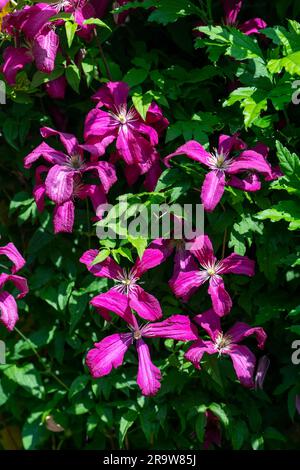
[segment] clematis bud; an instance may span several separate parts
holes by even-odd
[[[265,355],[264,354],[259,360],[255,377],[255,389],[257,390],[258,388],[262,390],[263,389],[263,385],[270,363],[270,362],[269,358]]]
[[[48,415],[45,420],[45,425],[48,430],[52,432],[63,432],[64,430],[64,429],[60,424],[56,423],[52,415]]]

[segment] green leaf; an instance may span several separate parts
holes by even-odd
[[[128,83],[129,86],[132,87],[136,86],[142,83],[146,80],[147,77],[149,72],[147,69],[141,68],[131,68],[125,75],[123,79],[124,82]]]
[[[99,27],[108,29],[110,32],[112,31],[110,27],[104,22],[98,18],[88,18],[82,23],[85,24],[99,26]]]
[[[67,39],[68,47],[71,48],[75,35],[78,26],[77,24],[70,21],[66,21],[65,24],[65,28]]]
[[[153,99],[151,94],[147,93],[143,95],[144,94],[135,93],[132,97],[133,104],[136,109],[141,116],[143,120],[146,120],[146,116]]]
[[[275,73],[281,73],[281,72],[284,67],[286,71],[292,75],[300,75],[300,51],[290,54],[283,58],[279,59],[272,59],[268,62],[267,66],[270,72],[274,74]]]
[[[77,291],[73,291],[69,299],[68,307],[70,312],[70,333],[72,334],[76,326],[80,320],[87,307],[89,298],[87,294],[85,292]]]
[[[44,388],[41,379],[40,374],[33,364],[26,364],[20,367],[14,364],[4,369],[3,374],[8,378],[26,390],[27,392],[40,399],[42,399],[44,395]]]
[[[269,219],[273,222],[277,222],[283,220],[289,223],[288,230],[300,230],[300,210],[299,203],[291,200],[282,200],[271,208],[260,212],[255,216],[261,220]]]
[[[107,248],[100,250],[99,252],[93,261],[92,260],[91,266],[94,266],[95,264],[103,262],[106,258],[107,259],[110,254],[110,249],[105,249]]]
[[[294,179],[300,180],[300,160],[299,156],[294,153],[292,153],[278,141],[276,141],[277,155],[279,160],[280,166],[285,176],[290,177]]]
[[[137,251],[139,257],[141,258],[147,246],[148,242],[149,241],[145,238],[141,237],[134,237],[128,236],[128,240]]]
[[[206,422],[206,417],[205,412],[200,412],[196,418],[195,429],[198,441],[201,443],[203,443],[204,439]]]
[[[67,66],[66,71],[66,77],[67,81],[74,91],[79,94],[80,79],[81,79],[80,73],[80,69],[74,64],[71,64]]]
[[[69,390],[68,395],[69,400],[71,400],[74,396],[82,391],[86,388],[86,386],[90,379],[88,376],[84,375],[81,375],[77,377],[72,383]]]
[[[119,433],[119,448],[123,447],[123,442],[129,429],[134,423],[137,418],[138,415],[136,411],[132,410],[128,410],[121,418],[120,420]]]

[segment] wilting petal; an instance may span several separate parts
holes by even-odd
[[[254,276],[255,272],[255,262],[246,256],[242,256],[235,253],[232,253],[231,255],[221,261],[219,266],[218,273],[230,273],[243,275],[250,276]]]
[[[132,336],[129,332],[125,334],[114,334],[105,338],[101,341],[94,344],[95,348],[91,349],[86,356],[86,363],[90,371],[91,375],[95,378],[101,377],[107,375],[111,372],[112,368],[116,368],[123,364],[124,356],[129,347],[132,343]]]
[[[255,146],[250,149],[258,153],[264,157],[266,159],[268,156],[269,151],[269,147],[263,143],[262,142],[258,142]]]
[[[210,341],[205,341],[201,339],[200,339],[193,343],[184,355],[185,359],[189,361],[193,364],[195,368],[200,369],[200,363],[204,353],[211,354],[209,355],[214,354],[217,352],[215,348],[213,343]]]
[[[243,178],[241,179],[233,175],[230,178],[226,183],[227,186],[229,186],[249,192],[253,192],[257,191],[261,189],[261,183],[259,178],[257,174],[248,174]]]
[[[224,283],[222,278],[218,276],[214,276],[210,278],[208,293],[210,294],[212,301],[213,307],[215,311],[219,316],[223,316],[229,313],[232,307],[232,301],[230,296],[225,289]]]
[[[146,337],[157,337],[174,339],[180,341],[187,341],[198,340],[197,328],[193,325],[188,317],[183,315],[174,315],[161,322],[151,323],[145,326],[142,330],[142,335]]]
[[[159,238],[151,242],[144,252],[142,258],[137,260],[133,268],[137,276],[139,277],[147,271],[163,263],[172,253],[174,248],[171,241],[167,239]]]
[[[103,86],[93,95],[92,99],[98,102],[98,106],[104,106],[110,109],[118,111],[126,105],[129,91],[129,87],[127,83],[123,82],[108,82]]]
[[[263,156],[257,152],[250,150],[245,150],[237,157],[233,161],[227,171],[230,174],[234,174],[249,170],[256,171],[263,174],[263,175],[270,176],[272,173],[271,167]]]
[[[48,138],[54,136],[58,136],[62,144],[70,156],[75,154],[78,153],[78,141],[76,137],[72,134],[61,132],[58,131],[49,127],[42,127],[40,130],[41,136],[44,138]]]
[[[11,271],[13,274],[19,271],[26,263],[25,259],[22,256],[13,243],[8,243],[8,244],[2,247],[0,247],[0,255],[4,255],[5,256],[13,263],[13,268],[12,266]]]
[[[221,171],[215,170],[211,170],[213,171],[208,172],[205,178],[202,186],[201,195],[201,200],[205,210],[208,212],[212,212],[215,208],[221,199],[224,192],[225,182],[225,173]]]
[[[142,339],[139,339],[136,344],[137,351],[138,355],[138,361],[139,363],[138,368],[137,383],[141,390],[143,395],[150,396],[156,394],[160,388],[161,373],[159,369],[152,363],[148,346],[146,344]]]
[[[240,139],[239,138],[237,134],[236,134],[232,136],[224,135],[223,134],[219,136],[218,148],[218,152],[221,153],[226,154],[224,155],[230,154],[231,151],[244,149],[246,148],[246,144]]]
[[[231,358],[237,377],[242,385],[246,387],[250,388],[254,386],[253,376],[255,367],[256,359],[253,353],[250,351],[248,347],[239,345],[231,345],[229,352],[227,353]]]
[[[17,73],[23,69],[27,63],[32,63],[33,59],[29,51],[25,47],[17,48],[10,46],[5,48],[3,54],[4,63],[1,67],[1,70],[6,80],[9,85],[14,85],[15,83]]]
[[[231,338],[233,343],[239,343],[243,339],[253,334],[255,335],[258,343],[258,348],[263,349],[267,337],[266,333],[262,327],[252,327],[245,323],[241,322],[237,322],[233,327],[229,329],[227,333]]]
[[[266,375],[270,365],[270,361],[268,357],[265,355],[260,358],[258,362],[254,380],[255,384],[255,389],[263,389],[263,386]]]
[[[59,38],[57,34],[53,30],[46,27],[39,35],[35,37],[33,47],[33,54],[37,68],[41,71],[45,73],[50,73],[54,70],[55,64],[56,55],[58,50],[59,44]]]
[[[12,331],[18,319],[18,310],[16,302],[13,296],[11,295],[7,292],[3,291],[4,292],[0,292],[0,320],[9,331]]]
[[[129,301],[130,307],[136,311],[140,317],[144,319],[149,321],[153,321],[158,319],[162,317],[162,313],[160,304],[158,300],[139,286],[136,285],[134,290],[129,294]]]
[[[103,262],[95,264],[95,265],[92,264],[99,252],[98,250],[87,250],[82,256],[79,261],[84,264],[85,264],[87,268],[91,273],[97,277],[104,277],[112,279],[118,279],[122,274],[122,270],[120,266],[110,257],[106,258]]]
[[[62,152],[56,150],[49,146],[47,143],[43,142],[24,158],[24,166],[26,169],[30,168],[33,163],[37,161],[41,156],[48,162],[54,165],[58,164],[62,164],[66,162],[66,155]]]
[[[181,297],[186,302],[190,297],[208,278],[204,273],[199,270],[195,271],[183,272],[178,273],[176,278],[173,277],[169,282],[169,284],[172,290],[177,297]]]
[[[249,35],[256,33],[259,33],[259,30],[267,27],[267,23],[263,20],[260,18],[254,18],[247,21],[240,25],[239,24],[239,28],[244,34]]]
[[[203,146],[198,143],[197,141],[191,140],[186,143],[178,148],[175,152],[167,156],[164,160],[164,162],[166,166],[170,166],[169,164],[169,160],[175,156],[180,155],[185,155],[193,160],[194,160],[206,165],[208,164],[208,159],[210,158],[210,154],[205,150]]]
[[[112,311],[128,323],[133,326],[135,326],[135,323],[129,305],[128,297],[112,288],[108,292],[95,296],[90,302],[90,304],[97,308],[104,309],[108,311]]]
[[[45,84],[45,88],[47,93],[51,98],[56,99],[64,99],[67,85],[66,77],[62,76],[58,78],[50,81]]]
[[[26,296],[29,290],[28,287],[27,280],[23,277],[18,275],[2,273],[0,276],[0,288],[1,288],[8,282],[12,282],[19,291],[19,294],[17,295],[17,299],[20,299]]]
[[[61,204],[72,198],[73,192],[73,184],[74,172],[68,168],[60,165],[54,165],[49,171],[46,178],[45,183],[46,191],[47,195],[51,200],[57,204]]]
[[[194,317],[193,320],[203,328],[211,338],[214,342],[216,339],[222,331],[221,329],[220,318],[214,311],[213,309],[209,309],[203,313]]]
[[[107,193],[111,187],[117,180],[117,178],[115,168],[111,163],[104,161],[98,161],[100,162],[90,163],[86,164],[85,169],[84,167],[84,172],[93,170],[96,171],[101,182],[104,190]]]
[[[212,244],[208,236],[206,235],[198,235],[192,243],[189,251],[198,259],[199,263],[203,266],[210,266],[214,265],[216,261],[216,257],[214,256],[214,252]]]
[[[73,229],[75,213],[75,209],[73,201],[67,201],[63,203],[55,206],[53,218],[54,232],[55,234],[60,233],[72,233]]]

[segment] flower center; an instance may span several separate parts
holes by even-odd
[[[133,336],[135,340],[138,340],[142,338],[142,334],[140,330],[138,329],[133,332]]]
[[[232,158],[228,158],[228,153],[224,153],[223,151],[219,152],[217,151],[219,150],[215,149],[214,150],[210,155],[208,159],[208,165],[211,169],[216,170],[225,171],[229,168],[231,164],[233,159]]]
[[[140,279],[135,275],[135,270],[130,270],[128,273],[124,268],[123,271],[118,277],[115,281],[116,284],[115,289],[119,292],[123,294],[129,295],[132,292],[137,288],[137,281]]]
[[[215,268],[209,268],[208,267],[207,272],[209,276],[214,276],[216,273],[214,269]]]
[[[81,155],[79,154],[74,154],[70,156],[69,156],[68,160],[66,164],[69,167],[74,170],[78,170],[82,168],[84,161]]]
[[[219,355],[223,353],[226,349],[227,351],[229,350],[232,343],[232,340],[230,336],[228,335],[224,335],[223,333],[219,333],[219,334],[215,341],[215,347],[219,353]]]
[[[126,124],[127,122],[127,118],[126,114],[120,113],[117,117],[121,124]]]

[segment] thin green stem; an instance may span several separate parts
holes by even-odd
[[[110,81],[114,81],[113,80],[109,65],[106,58],[100,41],[95,27],[94,32],[94,33],[101,58],[102,58],[107,75]]]

